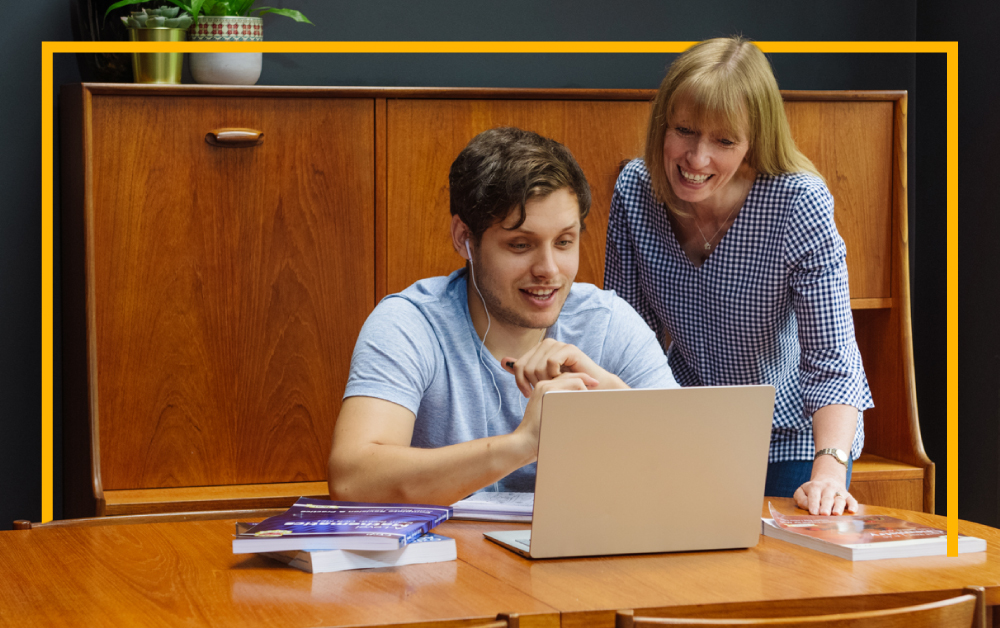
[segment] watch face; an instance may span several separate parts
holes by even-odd
[[[816,457],[826,454],[830,454],[842,464],[847,465],[848,461],[848,456],[847,452],[839,449],[832,448],[829,448],[818,451],[816,454]]]

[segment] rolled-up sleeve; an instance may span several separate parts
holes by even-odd
[[[796,200],[795,208],[789,215],[790,223],[786,232],[786,252],[793,309],[796,315],[800,352],[800,380],[802,388],[805,414],[810,416],[821,407],[833,404],[851,405],[863,411],[874,406],[856,342],[850,300],[845,244],[838,232],[834,220],[834,201],[825,186],[817,185],[803,191]]]

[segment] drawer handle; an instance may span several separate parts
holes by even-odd
[[[206,134],[205,141],[209,144],[214,146],[235,148],[248,147],[259,145],[263,140],[264,133],[253,129],[239,128],[224,128],[213,130]]]

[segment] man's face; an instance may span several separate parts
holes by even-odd
[[[580,213],[576,195],[566,187],[543,197],[534,197],[525,204],[526,221],[517,229],[507,230],[518,221],[519,212],[513,211],[501,222],[493,225],[485,231],[479,245],[472,248],[476,284],[495,323],[508,327],[536,329],[548,328],[554,324],[568,295],[579,266]]]

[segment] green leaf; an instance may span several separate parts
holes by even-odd
[[[259,16],[268,13],[273,13],[291,18],[298,22],[313,24],[300,12],[295,10],[266,7],[260,7],[252,10],[254,11],[260,11]]]
[[[109,13],[113,10],[124,6],[138,4],[148,0],[121,0],[115,3],[108,7],[105,13],[104,18],[106,19]]]
[[[184,11],[190,14],[192,10],[192,8],[190,4],[181,0],[167,0]]]
[[[256,0],[233,0],[233,5],[237,14],[244,17],[249,16],[252,6]]]
[[[212,6],[208,8],[209,2],[206,0],[206,7],[205,11],[207,15],[218,16],[233,16],[237,15],[234,10],[229,0],[216,0],[212,2]]]
[[[192,0],[189,10],[191,14],[195,24],[197,24],[197,20],[201,12],[203,3],[206,1],[204,0]]]

